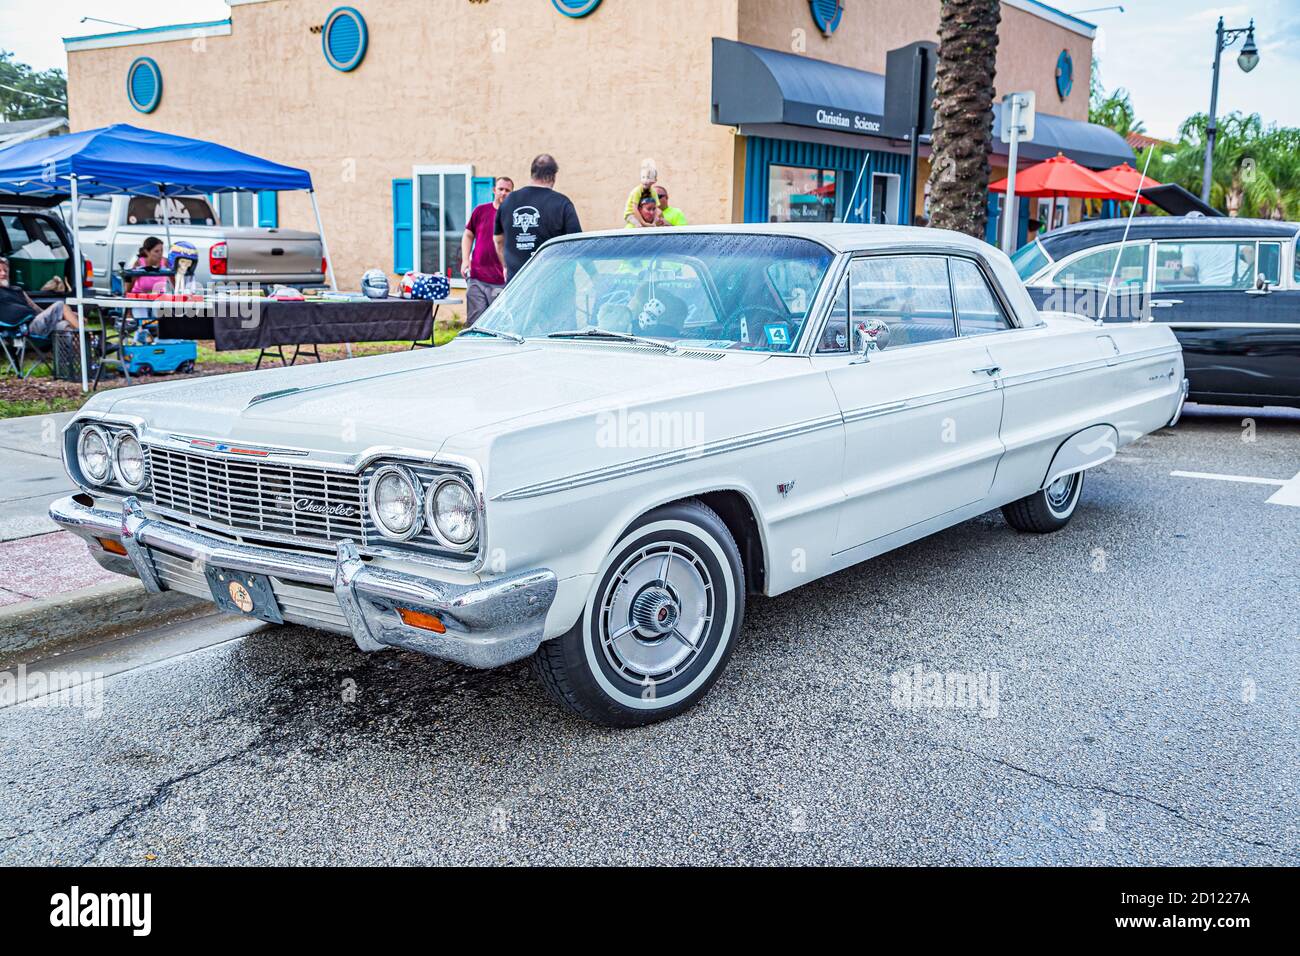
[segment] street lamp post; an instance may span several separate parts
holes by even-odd
[[[1258,64],[1259,54],[1254,35],[1254,23],[1252,18],[1248,27],[1225,29],[1224,20],[1220,16],[1216,30],[1216,49],[1214,59],[1211,97],[1206,136],[1206,150],[1203,169],[1202,200],[1208,204],[1210,200],[1214,141],[1216,137],[1216,116],[1221,54],[1223,50],[1232,46],[1243,34],[1246,39],[1238,58],[1238,64],[1243,71],[1248,73]]]

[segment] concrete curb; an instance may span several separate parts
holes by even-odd
[[[212,608],[210,602],[174,591],[150,595],[136,579],[125,578],[0,608],[0,659],[39,649],[43,652],[74,643],[80,646],[120,634],[126,630],[158,625],[170,619],[191,615],[203,608]]]

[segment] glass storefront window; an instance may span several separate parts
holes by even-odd
[[[837,174],[836,170],[778,165],[769,166],[768,222],[830,222],[842,220],[841,212],[843,200],[838,191]]]
[[[419,210],[419,237],[416,266],[417,271],[450,275],[455,284],[461,283],[461,238],[467,226],[470,209],[470,193],[471,171],[469,167],[416,167]]]

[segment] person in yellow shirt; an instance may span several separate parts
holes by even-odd
[[[648,158],[642,161],[640,173],[640,183],[629,193],[625,206],[624,215],[625,223],[633,229],[655,224],[645,222],[638,213],[638,207],[644,193],[649,192],[654,196],[653,189],[658,177],[657,169],[653,160]]]

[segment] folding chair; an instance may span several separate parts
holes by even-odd
[[[54,360],[54,341],[53,334],[44,336],[34,336],[27,332],[24,337],[24,344],[23,357],[29,351],[35,355],[37,360],[21,377],[27,378],[44,365],[49,369],[51,376],[55,375]]]
[[[0,322],[0,348],[9,367],[18,378],[22,379],[26,344],[26,330],[28,319],[24,318],[16,323]]]

